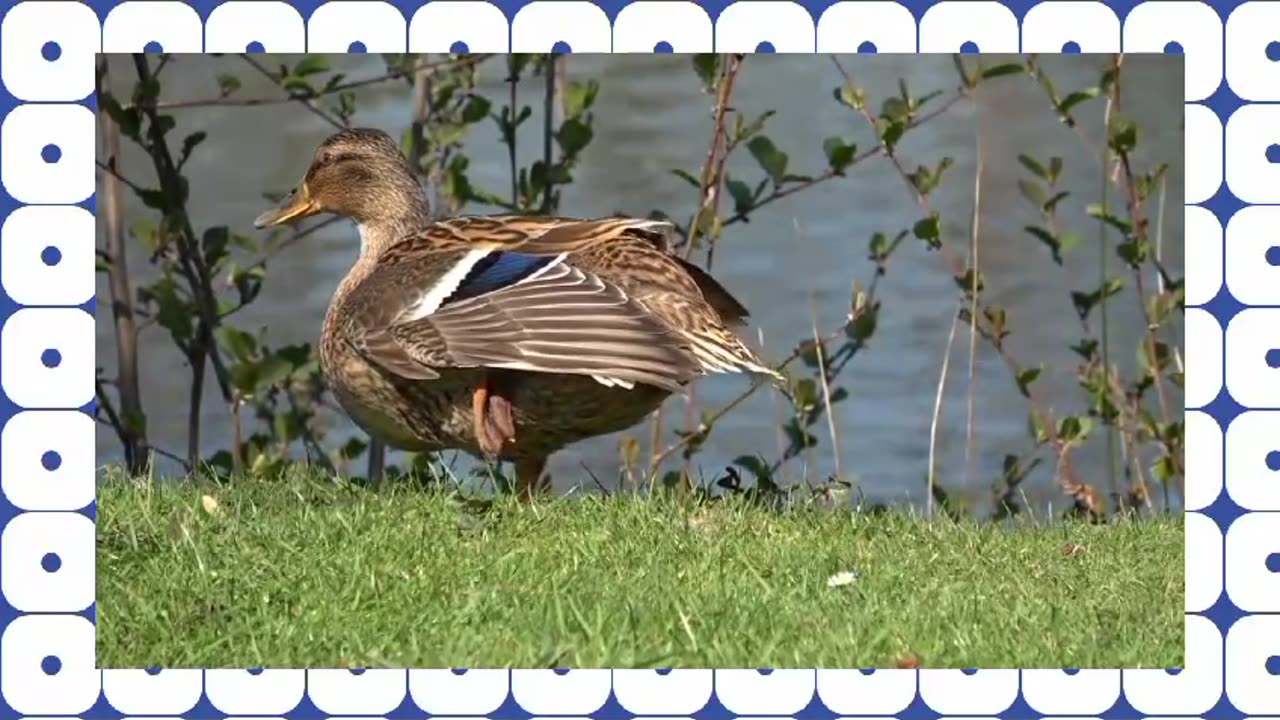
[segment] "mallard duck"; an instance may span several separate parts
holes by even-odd
[[[541,487],[547,456],[572,442],[631,427],[699,375],[740,371],[779,378],[729,329],[746,321],[749,312],[708,273],[669,252],[672,224],[649,219],[504,216],[465,216],[432,220],[423,189],[393,139],[378,129],[347,129],[320,143],[300,184],[279,206],[260,215],[254,222],[260,229],[324,212],[349,217],[358,225],[360,255],[334,293],[324,320],[319,346],[320,360],[339,404],[366,432],[393,447],[416,452],[460,449],[482,459],[514,462],[517,493],[525,500]]]

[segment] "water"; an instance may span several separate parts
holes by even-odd
[[[1026,365],[1045,364],[1038,388],[1055,414],[1082,411],[1070,349],[1080,334],[1068,292],[1097,287],[1097,226],[1082,210],[1100,199],[1101,172],[1089,149],[1101,147],[1103,102],[1094,100],[1075,111],[1088,144],[1057,120],[1039,88],[1026,76],[997,78],[938,118],[909,133],[898,151],[908,169],[950,156],[955,161],[929,203],[943,215],[945,239],[965,253],[980,143],[982,163],[979,252],[989,300],[1009,309],[1012,354]],[[913,197],[886,158],[874,158],[855,167],[847,176],[779,201],[726,231],[713,272],[753,312],[752,343],[762,331],[768,357],[780,357],[812,333],[811,302],[820,328],[837,327],[847,311],[852,282],[872,279],[866,243],[873,232],[897,233],[922,217]],[[895,257],[878,293],[883,304],[878,330],[869,348],[848,366],[840,382],[850,397],[836,408],[841,467],[870,499],[922,503],[935,392],[957,293],[940,256],[911,239]],[[677,166],[697,175],[709,144],[711,98],[703,94],[685,56],[573,56],[568,60],[571,78],[596,77],[602,85],[595,112],[595,136],[562,200],[562,213],[583,216],[664,209],[676,218],[689,217],[697,192],[667,171]],[[251,235],[253,217],[268,205],[261,193],[290,188],[330,127],[296,104],[177,109],[175,138],[201,128],[210,136],[188,164],[195,227],[222,224]],[[973,470],[965,468],[969,337],[962,326],[953,348],[937,443],[941,483],[969,501],[986,504],[1003,455],[1027,450],[1027,407],[999,358],[979,341],[973,376]],[[831,99],[840,77],[827,57],[751,56],[738,80],[733,107],[749,115],[776,108],[767,133],[790,158],[792,172],[815,174],[825,168],[822,140],[837,135],[866,149],[876,142],[865,120]],[[260,299],[237,318],[243,328],[267,327],[271,345],[315,340],[330,294],[356,255],[352,226],[340,222],[300,243],[273,262]],[[1182,66],[1178,57],[1132,56],[1125,60],[1123,108],[1141,127],[1140,162],[1169,162],[1163,252],[1174,275],[1182,275]],[[188,368],[163,331],[152,327],[140,339],[145,407],[154,444],[180,452],[184,447]],[[1036,217],[1018,190],[1018,153],[1066,158],[1062,184],[1074,194],[1060,206],[1064,223],[1085,237],[1062,270],[1052,264],[1044,247],[1021,229]],[[949,56],[846,56],[842,62],[877,108],[903,78],[916,96],[941,89],[940,104],[958,85]],[[719,423],[696,463],[710,475],[744,452],[777,456],[780,403],[762,391]],[[218,73],[235,72],[244,82],[241,97],[274,97],[279,93],[236,58],[181,57],[165,70],[165,99],[215,97]],[[606,436],[569,448],[553,458],[550,469],[558,489],[618,483],[618,436]],[[383,128],[397,137],[411,117],[411,92],[401,81],[362,90],[355,123]],[[509,185],[506,151],[487,122],[468,137],[472,182],[502,193]],[[1114,358],[1132,368],[1142,319],[1128,287],[1112,315]],[[1043,57],[1061,93],[1096,83],[1106,58],[1099,56]],[[789,480],[820,480],[836,466],[825,421],[814,429],[822,444],[784,469]],[[211,383],[206,394],[204,446],[210,451],[227,445],[230,423]],[[720,375],[698,383],[699,407],[716,408],[746,388],[744,378]],[[1023,486],[1028,500],[1038,507],[1062,502],[1047,462]],[[1100,435],[1075,457],[1082,478],[1106,488]],[[500,108],[507,94],[501,60],[482,66],[480,90]],[[378,57],[334,56],[334,67],[356,79],[383,73]],[[540,110],[535,110],[519,146],[522,165],[541,157]],[[729,174],[754,184],[762,175],[744,148],[729,164]],[[112,375],[115,356],[110,324],[98,323],[99,363]],[[126,176],[147,180],[145,157],[128,147],[120,165]],[[120,458],[116,437],[103,425],[97,438],[102,463]],[[540,108],[541,80],[528,80],[521,87],[521,102]],[[684,423],[684,404],[668,402],[666,427]],[[137,281],[146,277],[146,258],[136,252],[130,263]],[[132,67],[116,61],[112,79],[118,89]],[[355,431],[339,418],[333,443]],[[144,210],[129,196],[127,223]],[[647,426],[631,432],[647,446]]]

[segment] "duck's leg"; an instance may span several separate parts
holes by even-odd
[[[543,488],[543,473],[547,459],[544,455],[536,456],[523,456],[515,461],[516,487],[517,498],[520,502],[527,503],[531,501],[534,494]]]
[[[492,458],[497,456],[506,442],[514,440],[515,434],[511,405],[507,399],[495,393],[491,378],[486,374],[473,390],[472,400],[473,420],[473,430],[479,447],[486,456]]]

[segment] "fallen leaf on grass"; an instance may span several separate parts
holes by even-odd
[[[201,495],[201,504],[205,512],[212,516],[217,515],[221,512],[218,500],[210,495]]]
[[[830,576],[827,581],[828,588],[834,588],[846,586],[853,584],[858,578],[857,572],[852,571],[841,571]]]
[[[1087,549],[1085,546],[1075,542],[1067,542],[1062,547],[1062,554],[1066,557],[1073,557],[1084,553]]]
[[[921,667],[921,660],[919,656],[914,653],[907,651],[898,656],[895,660],[895,666],[900,669],[915,669]]]

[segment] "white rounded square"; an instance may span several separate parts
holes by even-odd
[[[1223,636],[1209,619],[1199,615],[1185,615],[1185,666],[1180,673],[1172,674],[1163,669],[1121,670],[1124,694],[1130,705],[1142,715],[1200,715],[1210,710],[1220,699],[1222,690],[1223,654]]]
[[[1237,109],[1228,119],[1226,129],[1226,182],[1232,194],[1245,203],[1257,204],[1280,203],[1280,144],[1280,105],[1260,104],[1246,104]],[[1188,156],[1188,178],[1192,171]],[[1188,192],[1186,203],[1193,202]],[[1270,160],[1268,154],[1277,161]]]
[[[97,701],[100,691],[100,673],[95,667],[95,643],[94,626],[87,618],[76,615],[38,614],[17,616],[5,629],[0,645],[0,689],[6,702],[16,713],[24,715],[78,715],[87,711]]]
[[[203,671],[198,669],[157,669],[104,669],[102,674],[103,694],[113,708],[124,715],[179,715],[188,711],[196,705],[203,692]]]
[[[1184,514],[1184,542],[1185,612],[1202,612],[1213,606],[1220,596],[1223,588],[1223,536],[1215,522],[1205,514],[1188,512]]]
[[[820,16],[817,25],[817,52],[858,52],[863,42],[870,42],[878,53],[915,53],[917,48],[917,27],[915,19],[906,7],[890,0],[843,0],[828,7]]]
[[[1226,487],[1233,501],[1245,509],[1280,511],[1280,411],[1250,411],[1238,415],[1228,427],[1226,434]],[[1191,458],[1191,447],[1189,443],[1186,450],[1187,458]]]
[[[1079,669],[1070,674],[1061,669],[1028,669],[1022,671],[1022,688],[1024,699],[1031,708],[1045,715],[1099,715],[1112,707],[1120,695],[1121,671],[1110,669]]]
[[[766,673],[755,669],[716,669],[714,673],[716,694],[722,705],[731,713],[738,715],[788,716],[797,713],[809,704],[816,690],[816,679],[813,670],[797,669],[775,669]]]
[[[203,25],[197,11],[186,3],[175,0],[126,0],[115,7],[109,12],[103,24],[103,53],[133,53],[158,51],[150,43],[159,44],[159,52],[174,53],[200,53],[203,48]]]
[[[79,104],[23,104],[11,110],[0,127],[0,175],[5,189],[16,201],[28,204],[75,204],[87,199],[95,192],[95,120],[93,112]]]
[[[1008,709],[1017,697],[1019,685],[1019,671],[1012,669],[981,669],[971,674],[960,669],[921,669],[919,678],[921,699],[933,710],[943,715],[995,715]]]
[[[511,23],[511,50],[517,53],[548,52],[559,42],[565,42],[573,52],[610,52],[612,48],[612,27],[605,12],[595,3],[584,0],[566,0],[560,1],[536,0],[519,9]]]
[[[4,528],[0,540],[0,553],[4,557],[0,567],[0,587],[8,603],[20,612],[74,613],[83,611],[95,601],[95,533],[93,520],[76,512],[28,512],[17,515]]]
[[[1217,193],[1222,184],[1223,132],[1222,125],[1213,111],[1203,105],[1187,104],[1184,113],[1184,149],[1186,169],[1184,176],[1184,200],[1188,205],[1207,201]]]
[[[689,716],[701,710],[710,699],[713,689],[713,671],[709,669],[673,669],[661,673],[652,669],[619,669],[613,671],[613,690],[616,700],[633,716],[666,715],[676,715]]]
[[[531,715],[586,716],[601,708],[608,699],[611,688],[611,674],[609,670],[597,669],[558,670],[546,669],[512,669],[511,674],[511,691],[513,700]]]
[[[1223,385],[1223,332],[1217,320],[1205,310],[1194,308],[1187,308],[1184,315],[1185,377],[1184,404],[1188,408],[1199,408],[1209,404],[1218,396]]]
[[[253,672],[241,669],[210,669],[205,671],[205,691],[209,701],[214,707],[228,715],[282,715],[294,709],[302,700],[305,693],[306,682],[305,669],[265,669]]]
[[[488,715],[501,706],[508,696],[510,686],[508,670],[492,669],[411,669],[409,673],[409,692],[415,704],[424,711],[432,715]]]
[[[1184,417],[1185,439],[1184,457],[1185,469],[1185,491],[1184,506],[1186,510],[1193,511],[1208,507],[1217,499],[1223,488],[1224,435],[1217,421],[1204,411],[1186,410]],[[1237,417],[1232,426],[1240,421]]]
[[[455,42],[465,43],[468,52],[508,53],[510,47],[509,38],[510,27],[506,17],[496,5],[482,0],[459,0],[448,2],[433,1],[423,4],[414,14],[408,25],[408,52],[451,52]]]
[[[101,27],[95,12],[85,4],[73,2],[27,2],[18,2],[4,16],[0,31],[0,76],[6,89],[20,101],[49,102],[65,102],[83,100],[95,91],[95,55],[101,48]]]
[[[403,702],[407,692],[407,671],[398,669],[369,669],[354,672],[347,669],[307,670],[307,685],[309,698],[323,713],[335,715],[380,715],[392,712]]]
[[[0,228],[0,277],[7,293],[15,302],[26,305],[53,305],[78,306],[93,298],[95,293],[95,222],[92,214],[79,206],[22,206],[10,213]]]
[[[0,332],[2,366],[0,370],[0,382],[11,401],[25,408],[81,408],[94,399],[95,365],[95,329],[93,317],[82,310],[74,308],[24,308],[11,315]]]
[[[734,2],[725,7],[715,21],[715,51],[720,53],[729,52],[756,52],[765,41],[777,52],[814,53],[816,48],[816,28],[810,12],[797,3],[786,0],[760,0],[749,2]]]
[[[1222,287],[1224,260],[1223,228],[1215,215],[1204,207],[1187,205],[1184,212],[1185,292],[1186,305],[1202,305],[1215,298]]]
[[[1280,206],[1247,206],[1233,214],[1226,227],[1227,246],[1231,250],[1226,259],[1226,284],[1232,295],[1242,303],[1249,305],[1280,305],[1280,235],[1274,231],[1280,224]],[[1190,283],[1188,282],[1188,301],[1190,305]],[[1188,235],[1188,249],[1190,249],[1190,235]],[[1189,260],[1188,268],[1193,267]]]
[[[19,509],[33,511],[70,511],[82,509],[94,501],[95,493],[95,423],[88,414],[75,410],[31,410],[18,413],[3,426],[0,436],[3,454],[0,458],[0,483],[9,502]]]
[[[1248,715],[1280,715],[1280,675],[1274,666],[1280,653],[1280,615],[1255,615],[1241,618],[1229,629],[1226,640],[1226,696],[1235,709]]]
[[[908,669],[876,669],[867,674],[860,670],[840,669],[818,669],[816,675],[817,695],[827,708],[840,715],[895,715],[905,709],[914,699],[917,688],[917,671]]]
[[[1119,52],[1121,45],[1121,29],[1120,22],[1114,11],[1104,3],[1088,0],[1065,0],[1058,2],[1042,2],[1031,7],[1024,16],[1022,22],[1022,53],[1062,53],[1067,42],[1075,42],[1081,53],[1106,53]]]
[[[1123,50],[1128,53],[1163,53],[1170,42],[1177,42],[1183,50],[1185,74],[1185,101],[1201,101],[1215,92],[1223,78],[1222,44],[1223,24],[1215,10],[1205,2],[1182,0],[1148,0],[1133,7],[1126,17],[1123,28]]]
[[[1240,4],[1229,15],[1225,25],[1226,47],[1226,79],[1234,93],[1246,101],[1280,101],[1280,63],[1268,55],[1280,50],[1273,46],[1280,42],[1280,3],[1254,0]]]
[[[407,47],[407,24],[405,18],[395,6],[380,0],[332,0],[317,6],[307,23],[307,52],[348,53],[355,42],[362,43],[368,53],[396,53],[405,52]]]
[[[664,42],[668,44],[672,53],[707,53],[713,50],[714,34],[712,22],[706,11],[696,3],[685,0],[656,1],[652,0],[639,0],[623,7],[614,18],[612,46],[614,53],[628,52],[649,53],[655,52],[659,44]]]
[[[1227,594],[1234,605],[1247,613],[1269,613],[1280,612],[1280,512],[1252,512],[1240,516],[1229,526],[1226,539],[1226,554],[1225,573]],[[1280,655],[1280,638],[1276,638],[1273,650]],[[1192,586],[1190,574],[1188,576],[1188,593]],[[1277,566],[1274,572],[1268,564]]]
[[[247,52],[250,44],[256,42],[263,46],[259,52],[280,53],[304,53],[306,48],[306,29],[302,16],[289,3],[278,0],[230,0],[219,5],[210,12],[204,26],[206,52],[233,53]]]
[[[952,53],[961,51],[966,42],[972,42],[980,53],[1017,53],[1019,49],[1019,30],[1017,18],[1004,4],[991,0],[944,0],[926,10],[920,21],[919,44],[921,53],[947,52]]]
[[[1280,308],[1246,308],[1232,318],[1226,332],[1226,387],[1237,402],[1249,408],[1280,408]],[[1186,342],[1188,351],[1187,364],[1187,396],[1190,397],[1192,369],[1191,364],[1192,336],[1188,331]],[[1187,309],[1187,320],[1191,317],[1192,309]]]

